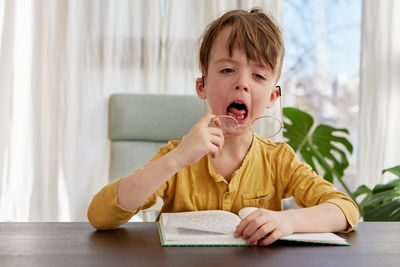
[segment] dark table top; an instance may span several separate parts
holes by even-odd
[[[218,266],[222,267],[245,266],[333,266],[337,267],[348,266],[400,266],[400,222],[360,223],[357,231],[347,234],[340,234],[353,246],[334,246],[287,243],[276,243],[268,247],[161,247],[156,223],[129,223],[118,229],[109,231],[96,231],[87,223],[0,223],[0,266],[139,266],[200,266],[205,267]]]

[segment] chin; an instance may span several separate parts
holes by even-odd
[[[253,133],[252,132],[251,128],[247,128],[249,129],[240,129],[236,131],[237,132],[231,134],[228,136],[226,137],[233,136],[241,136],[249,133]]]

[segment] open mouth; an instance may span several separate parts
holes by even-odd
[[[235,118],[239,121],[244,121],[247,117],[248,112],[247,108],[245,104],[240,102],[232,102],[227,108],[227,115],[231,116]]]

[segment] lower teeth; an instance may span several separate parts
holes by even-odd
[[[229,111],[228,115],[233,117],[237,119],[244,119],[244,115],[238,116],[237,116],[234,114],[230,112]]]

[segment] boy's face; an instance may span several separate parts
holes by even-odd
[[[244,50],[233,49],[232,57],[229,56],[229,51],[227,47],[227,41],[231,31],[231,27],[227,26],[217,35],[211,48],[207,75],[205,78],[205,84],[204,89],[201,83],[201,78],[196,80],[196,87],[198,95],[201,99],[207,99],[209,112],[216,115],[229,115],[235,117],[240,124],[247,124],[256,118],[262,115],[266,108],[270,108],[278,97],[279,93],[275,86],[276,77],[268,66],[263,66],[261,62],[249,61]]]

